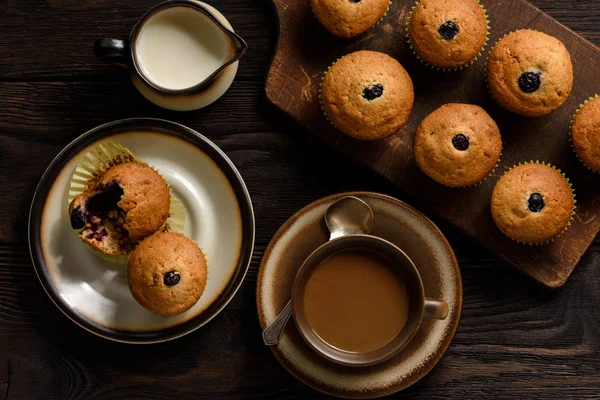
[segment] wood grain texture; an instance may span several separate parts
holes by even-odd
[[[417,61],[405,38],[405,24],[413,3],[405,1],[394,1],[383,21],[370,32],[354,40],[337,39],[329,35],[314,17],[307,2],[274,1],[280,23],[280,36],[267,80],[266,93],[269,101],[312,131],[319,137],[352,158],[364,164],[397,185],[417,201],[450,221],[475,240],[540,283],[553,288],[563,285],[600,229],[600,177],[587,171],[572,154],[567,133],[572,116],[580,103],[600,91],[600,82],[595,78],[600,64],[600,50],[524,0],[496,1],[481,1],[488,11],[491,26],[490,45],[474,65],[457,72],[439,72],[425,66]],[[346,136],[328,122],[319,106],[318,91],[323,72],[339,57],[362,48],[385,52],[398,59],[407,68],[415,87],[415,103],[411,117],[406,125],[391,137],[373,142],[362,142]],[[569,50],[574,61],[575,81],[572,95],[560,109],[548,116],[532,119],[512,114],[498,106],[490,96],[485,81],[486,59],[490,46],[507,33],[518,28],[528,28],[548,32],[563,41]],[[446,188],[431,180],[419,170],[412,153],[414,132],[425,116],[442,105],[450,102],[477,104],[485,108],[498,124],[503,135],[503,154],[497,170],[478,186],[464,189]],[[551,243],[541,246],[524,246],[506,237],[494,225],[489,206],[492,189],[499,177],[513,165],[533,160],[549,162],[563,170],[574,184],[578,203],[575,218],[569,230]]]
[[[268,241],[283,222],[302,206],[326,195],[348,190],[371,190],[395,196],[425,211],[448,237],[459,259],[465,289],[462,323],[448,352],[434,370],[416,385],[393,397],[400,399],[549,399],[597,399],[600,392],[600,313],[600,240],[589,249],[565,286],[553,292],[536,285],[384,179],[326,145],[271,106],[263,98],[264,79],[275,41],[276,24],[270,1],[218,0],[210,1],[231,20],[236,30],[251,44],[232,89],[221,100],[206,109],[188,113],[166,112],[144,101],[121,70],[101,66],[92,59],[91,42],[95,37],[126,34],[130,23],[156,0],[49,0],[7,0],[0,6],[0,255],[0,400],[225,399],[327,399],[294,379],[279,364],[261,341],[255,303],[256,271]],[[170,343],[147,346],[134,346],[108,342],[82,330],[61,314],[47,297],[33,272],[26,240],[27,213],[36,183],[51,159],[74,138],[98,124],[125,117],[162,117],[191,126],[215,141],[234,161],[247,183],[254,204],[257,224],[256,248],[251,267],[242,288],[223,313],[202,329]],[[600,45],[600,11],[595,0],[538,0],[534,3]]]
[[[26,80],[69,81],[100,80],[124,80],[125,72],[108,65],[101,65],[94,57],[93,48],[94,40],[105,37],[126,39],[138,18],[159,1],[149,0],[123,1],[91,1],[61,0],[37,1],[5,0],[2,4],[2,14],[0,44],[2,51],[0,59],[0,79],[15,81]],[[245,67],[238,72],[238,79],[253,79],[265,73],[264,60],[269,57],[270,36],[275,33],[276,27],[272,22],[272,13],[256,13],[257,7],[246,0],[222,0],[214,3],[230,22],[235,30],[246,40],[250,51],[244,59]],[[268,29],[270,35],[258,34]]]

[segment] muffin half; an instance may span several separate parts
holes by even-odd
[[[72,228],[78,230],[78,234],[84,242],[100,252],[111,255],[124,254],[131,252],[138,241],[154,233],[162,227],[169,215],[170,199],[169,189],[164,179],[155,171],[147,165],[135,162],[129,162],[116,165],[105,172],[90,189],[75,198],[69,206],[69,215]]]

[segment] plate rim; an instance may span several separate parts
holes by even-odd
[[[284,222],[275,233],[265,250],[258,269],[256,292],[256,302],[260,328],[264,331],[264,316],[259,307],[261,301],[260,284],[264,271],[263,267],[275,244],[288,229],[308,210],[323,203],[347,196],[367,196],[402,205],[419,216],[437,232],[444,243],[450,251],[453,261],[452,266],[457,274],[457,296],[458,300],[456,317],[456,321],[441,348],[435,356],[429,359],[423,374],[415,379],[409,379],[398,386],[391,385],[383,390],[360,394],[345,392],[328,391],[316,385],[304,376],[297,373],[295,368],[290,366],[288,360],[277,351],[277,346],[268,346],[278,362],[295,378],[309,387],[326,395],[349,399],[372,399],[391,395],[407,389],[428,375],[440,361],[447,352],[457,332],[462,315],[463,301],[463,287],[462,276],[456,256],[447,238],[435,223],[420,211],[403,201],[385,194],[367,191],[350,191],[337,193],[320,198],[299,209]]]
[[[69,319],[83,329],[97,336],[116,342],[132,344],[149,344],[165,342],[182,337],[204,326],[222,312],[235,296],[241,287],[248,272],[253,256],[256,234],[255,217],[251,197],[244,180],[233,162],[214,142],[190,127],[166,119],[141,117],[120,119],[105,123],[88,130],[71,141],[58,153],[48,165],[40,178],[32,197],[28,219],[28,228],[27,232],[30,257],[37,277],[46,294],[58,309]],[[108,136],[127,133],[126,129],[118,133],[119,128],[139,124],[156,125],[157,130],[146,129],[152,132],[171,136],[185,141],[207,155],[223,173],[231,185],[240,209],[241,227],[241,246],[237,265],[228,283],[215,300],[202,312],[186,321],[167,328],[144,332],[120,330],[106,327],[82,315],[67,305],[65,301],[60,299],[58,292],[48,274],[41,248],[40,238],[41,224],[40,217],[32,230],[32,219],[34,215],[42,216],[48,192],[51,190],[57,176],[73,157],[64,159],[72,149],[83,143],[84,148]],[[207,317],[201,318],[218,301],[222,301]],[[94,141],[94,136],[99,132],[103,135]],[[33,250],[36,244],[37,253]],[[170,127],[172,132],[166,132]],[[111,128],[118,131],[110,131]]]

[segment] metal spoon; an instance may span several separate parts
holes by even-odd
[[[329,206],[325,213],[325,221],[330,234],[329,240],[348,235],[357,234],[369,234],[373,221],[373,213],[370,207],[362,200],[356,197],[348,196],[340,199]],[[263,332],[263,340],[266,346],[278,345],[279,341],[284,329],[292,314],[292,303],[290,299],[277,317]]]

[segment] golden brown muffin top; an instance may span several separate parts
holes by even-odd
[[[548,114],[561,106],[571,93],[573,82],[573,68],[569,52],[561,41],[556,38],[534,30],[518,30],[506,36],[497,43],[491,52],[488,65],[488,83],[493,96],[500,104],[509,110],[521,115],[534,117]]]
[[[310,4],[314,14],[323,26],[331,33],[336,36],[344,38],[349,38],[357,36],[365,32],[375,25],[384,15],[389,5],[389,0],[311,0]]]
[[[464,65],[475,58],[480,52],[486,42],[487,32],[487,22],[485,14],[479,4],[474,0],[421,0],[413,11],[409,26],[409,37],[415,52],[428,64],[441,68],[452,68]]]
[[[112,181],[116,181],[123,190],[123,195],[118,203],[119,207],[125,211],[127,215],[124,226],[132,240],[138,240],[150,235],[158,230],[164,223],[169,216],[170,200],[170,193],[164,178],[150,167],[144,164],[133,162],[127,162],[115,166],[106,171],[100,179],[98,183],[105,185]]]
[[[551,239],[563,231],[569,222],[573,213],[574,205],[574,200],[570,185],[560,173],[551,167],[543,164],[531,163],[518,166],[505,173],[497,183],[493,191],[491,201],[491,209],[494,220],[499,229],[509,237],[517,241],[528,243],[541,243]]]
[[[600,172],[600,97],[596,97],[583,106],[574,119],[572,130],[572,141],[575,149],[580,159],[590,168],[596,172]]]
[[[450,103],[442,106],[427,116],[418,127],[414,142],[414,152],[416,161],[420,168],[431,178],[444,185],[452,187],[463,187],[473,185],[480,181],[493,170],[499,159],[502,147],[501,135],[498,127],[492,118],[479,106],[467,104]]]
[[[324,112],[331,122],[339,129],[350,136],[363,140],[372,140],[382,138],[393,134],[406,123],[411,113],[414,100],[414,90],[410,76],[398,61],[384,53],[363,50],[349,54],[339,59],[326,73],[321,86],[321,99]]]
[[[173,315],[181,313],[189,309],[198,301],[205,289],[207,278],[207,265],[203,252],[192,240],[178,233],[158,233],[143,240],[133,252],[130,258],[127,268],[127,277],[129,288],[134,298],[144,307],[153,312],[163,315]]]

